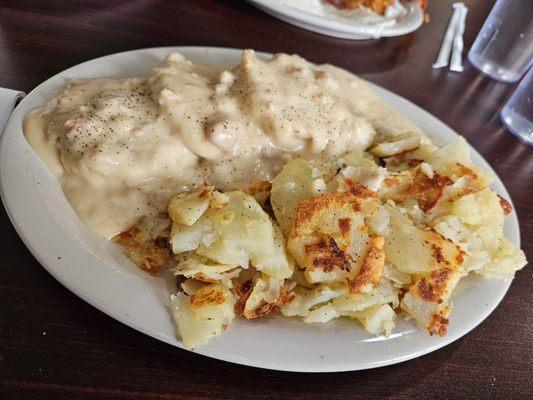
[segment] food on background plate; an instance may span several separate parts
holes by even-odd
[[[348,10],[352,10],[357,8],[362,7],[368,8],[375,12],[384,16],[386,9],[394,4],[394,0],[324,0],[325,3],[329,3],[338,8]]]
[[[326,3],[328,3],[340,9],[347,10],[353,10],[360,7],[364,7],[370,9],[374,12],[383,16],[386,12],[388,7],[394,6],[396,0],[322,0]],[[427,7],[427,0],[412,0],[410,1],[419,4],[422,10],[425,11]]]
[[[352,1],[330,0],[250,0],[250,3],[263,11],[292,25],[324,35],[345,39],[354,40],[377,39],[381,37],[387,37],[405,35],[418,29],[424,21],[429,23],[429,15],[425,12],[426,1],[408,0],[356,0]]]
[[[271,0],[274,4],[278,3],[285,6],[292,8],[328,21],[333,20],[356,27],[360,34],[377,38],[381,36],[386,29],[391,28],[398,24],[400,24],[416,15],[420,15],[420,10],[425,14],[426,1],[375,0],[374,0]]]
[[[437,147],[414,125],[381,101],[362,80],[343,70],[329,65],[314,65],[297,56],[280,54],[267,61],[259,59],[253,51],[244,51],[241,65],[234,67],[195,65],[178,54],[172,54],[146,78],[78,80],[59,90],[46,106],[31,113],[24,122],[24,135],[59,180],[70,203],[83,221],[98,233],[120,245],[134,263],[153,276],[170,267],[178,278],[177,290],[169,304],[185,348],[198,348],[223,332],[237,316],[252,320],[276,312],[311,323],[324,323],[340,317],[354,320],[373,335],[390,334],[398,316],[412,319],[430,334],[445,335],[452,307],[450,298],[458,281],[472,272],[490,278],[510,277],[527,263],[524,254],[503,236],[503,221],[511,205],[488,188],[492,177],[472,163],[465,140]]]

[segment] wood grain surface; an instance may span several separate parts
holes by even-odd
[[[533,399],[533,314],[531,307],[533,292],[533,277],[531,267],[519,272],[507,295],[495,312],[470,334],[443,349],[418,359],[389,367],[359,372],[327,374],[300,374],[261,370],[217,361],[172,347],[126,327],[77,298],[45,272],[19,239],[4,211],[0,206],[0,399],[256,399]],[[330,38],[302,30],[270,17],[243,1],[130,0],[126,1],[4,1],[0,2],[0,86],[29,91],[42,81],[68,67],[99,56],[131,49],[168,45],[200,45],[252,48],[263,51],[297,53],[313,61],[337,64],[391,90],[421,106],[464,135],[493,166],[511,193],[521,222],[522,245],[529,257],[533,257],[533,149],[521,143],[502,127],[498,113],[513,87],[481,77],[466,61],[463,73],[431,69],[451,11],[451,1],[430,0],[429,11],[431,21],[416,32],[399,38],[365,41],[349,41]],[[465,47],[467,52],[494,1],[465,1],[469,9],[465,37]]]

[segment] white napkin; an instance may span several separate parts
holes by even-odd
[[[4,88],[0,88],[0,133],[2,133],[9,117],[16,105],[19,100],[25,96],[24,92]]]

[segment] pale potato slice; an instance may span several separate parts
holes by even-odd
[[[375,167],[358,167],[348,166],[340,170],[339,177],[343,183],[339,185],[342,191],[345,187],[344,183],[347,178],[354,183],[361,185],[374,192],[377,192],[380,188],[387,175],[387,172],[385,168]]]
[[[193,278],[200,281],[208,283],[213,283],[220,282],[229,288],[232,288],[232,279],[238,276],[242,269],[237,267],[234,265],[227,265],[215,263],[204,257],[198,256],[193,254],[188,256],[185,260],[179,262],[174,270],[174,274],[184,276],[188,278]]]
[[[414,225],[412,221],[407,216],[402,214],[393,206],[387,203],[386,207],[390,215],[390,226],[389,233],[385,238],[385,243],[384,247],[387,260],[402,272],[412,274],[421,274],[430,272],[444,266],[455,268],[461,265],[463,261],[463,252],[460,247],[448,240],[432,229],[424,229]]]
[[[180,285],[181,288],[184,294],[191,295],[195,293],[202,288],[207,285],[206,283],[193,279],[185,279]]]
[[[477,238],[482,242],[482,248],[489,252],[493,252],[500,245],[500,240],[503,236],[504,215],[504,211],[501,205],[499,196],[487,189],[464,196],[454,202],[451,210],[451,214],[458,217],[462,224]]]
[[[283,280],[270,277],[263,273],[252,280],[250,288],[246,292],[241,294],[236,307],[240,315],[247,319],[251,319],[263,316],[271,312],[276,307],[282,305],[286,298],[283,286]]]
[[[263,209],[265,209],[268,200],[270,196],[272,187],[272,183],[268,181],[260,181],[253,184],[247,188],[245,192],[250,195],[260,204]]]
[[[320,183],[324,182],[323,178],[324,172],[319,168],[315,166],[313,162],[300,159],[293,159],[288,162],[274,179],[272,183],[271,195],[270,199],[273,211],[284,235],[288,235],[292,226],[295,213],[300,202],[311,197],[315,196],[326,189]]]
[[[212,209],[217,210],[221,209],[226,206],[229,202],[230,201],[229,197],[222,193],[217,191],[212,192],[212,197],[209,206]]]
[[[328,303],[318,308],[313,310],[302,320],[306,323],[325,323],[339,317],[340,313],[333,307],[331,303]]]
[[[284,246],[280,243],[281,238],[276,238],[276,231],[268,215],[261,208],[255,199],[242,192],[235,191],[226,193],[230,200],[229,204],[221,210],[207,210],[205,217],[213,222],[216,239],[209,245],[202,244],[196,249],[197,253],[224,264],[234,264],[247,268],[249,261],[259,270],[268,270],[272,277],[287,278],[292,274],[292,269],[286,255]],[[228,214],[232,218],[225,218]]]
[[[500,199],[496,193],[488,189],[464,196],[453,203],[451,213],[459,218],[462,223],[476,227],[487,226],[493,227],[495,236],[500,237],[503,233],[504,211],[500,204]]]
[[[224,329],[226,329],[235,316],[234,310],[235,300],[230,290],[223,285],[218,283],[204,286],[189,296],[183,293],[179,293],[171,297],[171,302],[170,307],[185,349],[192,349],[207,344],[211,339],[220,335]]]
[[[348,289],[346,285],[333,285],[333,286],[322,284],[310,289],[298,286],[288,294],[291,300],[282,305],[280,308],[281,313],[286,316],[296,316],[305,317],[309,315],[313,307],[320,304],[328,302],[330,300],[347,293]]]
[[[447,215],[436,220],[432,224],[433,228],[439,233],[461,247],[465,251],[463,267],[466,271],[472,271],[480,269],[491,260],[490,250],[477,232],[475,228],[469,227],[461,222],[457,216],[451,215]],[[497,236],[491,239],[491,242],[500,240]]]
[[[390,335],[395,325],[396,313],[387,303],[382,305],[374,305],[362,311],[353,312],[349,316],[358,320],[369,333],[376,335],[384,334],[386,336]]]
[[[412,280],[411,275],[406,273],[402,272],[394,266],[390,264],[385,263],[383,271],[383,277],[388,279],[388,280],[392,281],[394,286],[400,288],[412,285]]]
[[[364,310],[375,305],[388,304],[398,305],[399,303],[398,294],[399,296],[398,287],[397,289],[389,279],[382,278],[376,288],[372,292],[366,293],[359,293],[351,294],[347,291],[340,296],[338,296],[332,300],[332,304],[336,310],[340,312],[343,315],[350,316],[350,313]]]
[[[277,231],[269,217],[253,197],[238,191],[224,193],[229,202],[222,208],[208,208],[199,220],[190,227],[176,222],[173,224],[171,237],[172,247],[175,254],[194,250],[196,253],[220,264],[238,266],[247,269],[250,262],[259,270],[268,271],[269,275],[278,278],[286,278],[292,275],[292,265],[287,256],[281,234]]]
[[[438,149],[438,147],[432,144],[423,143],[421,146],[416,149],[392,156],[384,159],[386,166],[387,170],[391,173],[399,173],[403,172],[408,171],[415,167],[428,158],[431,153]]]
[[[190,227],[179,223],[173,223],[171,230],[170,241],[173,253],[177,255],[189,251],[197,249],[203,239],[204,243],[208,237],[214,239],[214,230],[212,221],[206,218],[202,218]]]
[[[393,137],[388,141],[382,142],[369,149],[370,153],[377,157],[388,157],[403,153],[412,150],[417,149],[421,144],[421,138],[419,134],[415,133],[407,133],[409,134],[404,134]]]
[[[172,198],[168,206],[167,210],[170,217],[174,222],[188,226],[192,226],[203,214],[208,208],[212,198],[213,188],[211,187],[207,187],[201,190],[189,193],[180,194]]]
[[[368,154],[361,152],[350,152],[340,157],[339,162],[340,166],[343,167],[350,166],[358,168],[377,168],[378,166],[372,157]]]
[[[506,238],[502,237],[499,242],[499,244],[491,254],[491,260],[481,269],[474,271],[488,278],[512,278],[515,272],[523,268],[527,263],[525,253],[520,249],[515,246]]]
[[[307,282],[311,284],[322,283],[328,283],[344,281],[348,275],[346,271],[340,268],[336,268],[329,270],[322,268],[316,268],[314,269],[306,269],[304,272],[304,276]]]
[[[456,172],[457,164],[468,166],[472,165],[469,148],[465,139],[461,137],[454,142],[443,146],[434,148],[433,150],[426,154],[421,159],[431,165],[434,170],[444,175],[449,176],[450,172],[452,173]]]
[[[406,167],[409,163],[405,161],[411,160],[415,161],[420,160],[429,160],[430,155],[439,148],[439,147],[431,143],[422,143],[420,147],[414,150],[407,152],[397,156],[391,158],[400,158]],[[390,159],[385,160],[388,162]]]
[[[275,223],[273,223],[273,250],[270,256],[270,258],[259,263],[256,268],[261,271],[272,277],[281,278],[289,278],[293,273],[295,267],[293,258],[289,255],[285,245],[286,241],[280,227]]]

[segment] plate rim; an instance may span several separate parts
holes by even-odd
[[[208,346],[197,349],[193,353],[228,362],[265,369],[295,372],[339,372],[371,369],[395,364],[416,358],[435,351],[452,343],[473,330],[491,314],[500,303],[507,292],[512,282],[513,278],[502,280],[502,289],[488,308],[484,312],[477,314],[473,321],[467,329],[462,329],[460,334],[431,346],[425,347],[419,351],[410,353],[403,356],[365,364],[355,364],[343,367],[325,365],[319,368],[311,368],[304,366],[283,365],[282,360],[276,364],[262,364],[260,360],[253,361],[229,355],[222,356],[210,354]],[[46,271],[50,274],[67,289],[84,301],[116,320],[143,333],[179,348],[184,349],[182,345],[157,332],[143,325],[133,316],[126,317],[119,313],[107,307],[105,302],[101,303],[98,299],[78,290],[45,260],[45,249],[35,247],[23,228],[17,219],[6,194],[6,189],[3,174],[0,174],[0,196],[7,214],[17,233],[31,253]],[[22,113],[22,106],[34,93],[54,79],[63,75],[74,69],[89,63],[129,53],[152,52],[191,51],[216,52],[216,51],[241,53],[243,49],[222,47],[198,46],[164,46],[130,50],[111,54],[95,58],[73,66],[53,75],[34,88],[17,106],[18,113]],[[514,205],[506,187],[490,165],[475,148],[468,144],[470,151],[483,161],[484,167],[494,174],[505,195],[513,206],[513,213],[507,217],[509,221],[516,229],[516,243],[520,246],[520,227]],[[456,137],[461,136],[442,121],[421,107],[413,103],[407,99],[371,82],[364,80],[374,90],[383,91],[428,117],[445,128]],[[0,136],[0,156],[4,150],[4,144],[10,131],[16,130],[21,131],[20,127],[12,127],[17,110],[11,114],[4,131]],[[261,56],[271,56],[271,53],[257,52]]]

